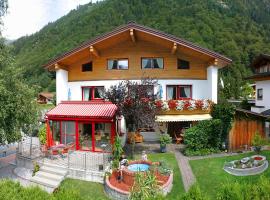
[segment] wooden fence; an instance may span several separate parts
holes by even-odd
[[[257,119],[248,119],[240,118],[236,117],[233,123],[232,128],[229,134],[229,147],[230,151],[242,150],[246,150],[250,149],[252,141],[253,138],[257,130],[261,135],[263,137],[265,137],[265,124],[263,120]]]

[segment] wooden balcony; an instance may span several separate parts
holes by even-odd
[[[161,115],[193,115],[204,114],[208,114],[211,112],[213,104],[215,104],[210,100],[200,100],[188,99],[184,100],[160,100],[156,101],[156,105],[158,109],[159,108],[158,114]]]

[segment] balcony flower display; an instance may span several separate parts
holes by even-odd
[[[191,111],[196,110],[201,110],[205,111],[210,110],[213,103],[213,102],[207,99],[202,100],[186,99],[181,99],[177,100],[157,100],[155,103],[156,107],[160,109],[162,111],[174,111],[172,110],[179,111],[187,110]]]

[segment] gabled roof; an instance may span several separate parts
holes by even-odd
[[[260,66],[261,62],[265,62],[266,61],[270,62],[270,55],[268,54],[261,54],[259,55],[255,58],[251,64],[251,67],[255,68]]]
[[[153,35],[167,40],[176,43],[176,44],[184,46],[199,52],[210,56],[216,59],[219,59],[228,64],[232,62],[232,60],[220,54],[210,50],[206,48],[201,47],[195,44],[183,39],[154,29],[132,22],[129,23],[121,26],[117,28],[112,31],[99,36],[95,38],[85,42],[79,46],[53,59],[43,66],[47,68],[52,65],[69,56],[98,43],[102,41],[118,34],[122,33],[131,29],[139,31]]]
[[[267,110],[266,110],[260,113],[270,118],[270,109],[269,109]]]
[[[54,93],[46,92],[42,92],[38,94],[40,95],[38,96],[42,96],[48,99],[53,99],[54,95]]]

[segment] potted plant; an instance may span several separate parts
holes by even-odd
[[[162,153],[166,152],[167,151],[166,146],[168,144],[172,142],[172,139],[170,135],[166,133],[162,134],[160,136],[160,149]]]
[[[265,144],[265,141],[259,133],[258,131],[257,131],[254,136],[252,140],[253,151],[254,150],[258,155],[261,151],[262,146]]]

